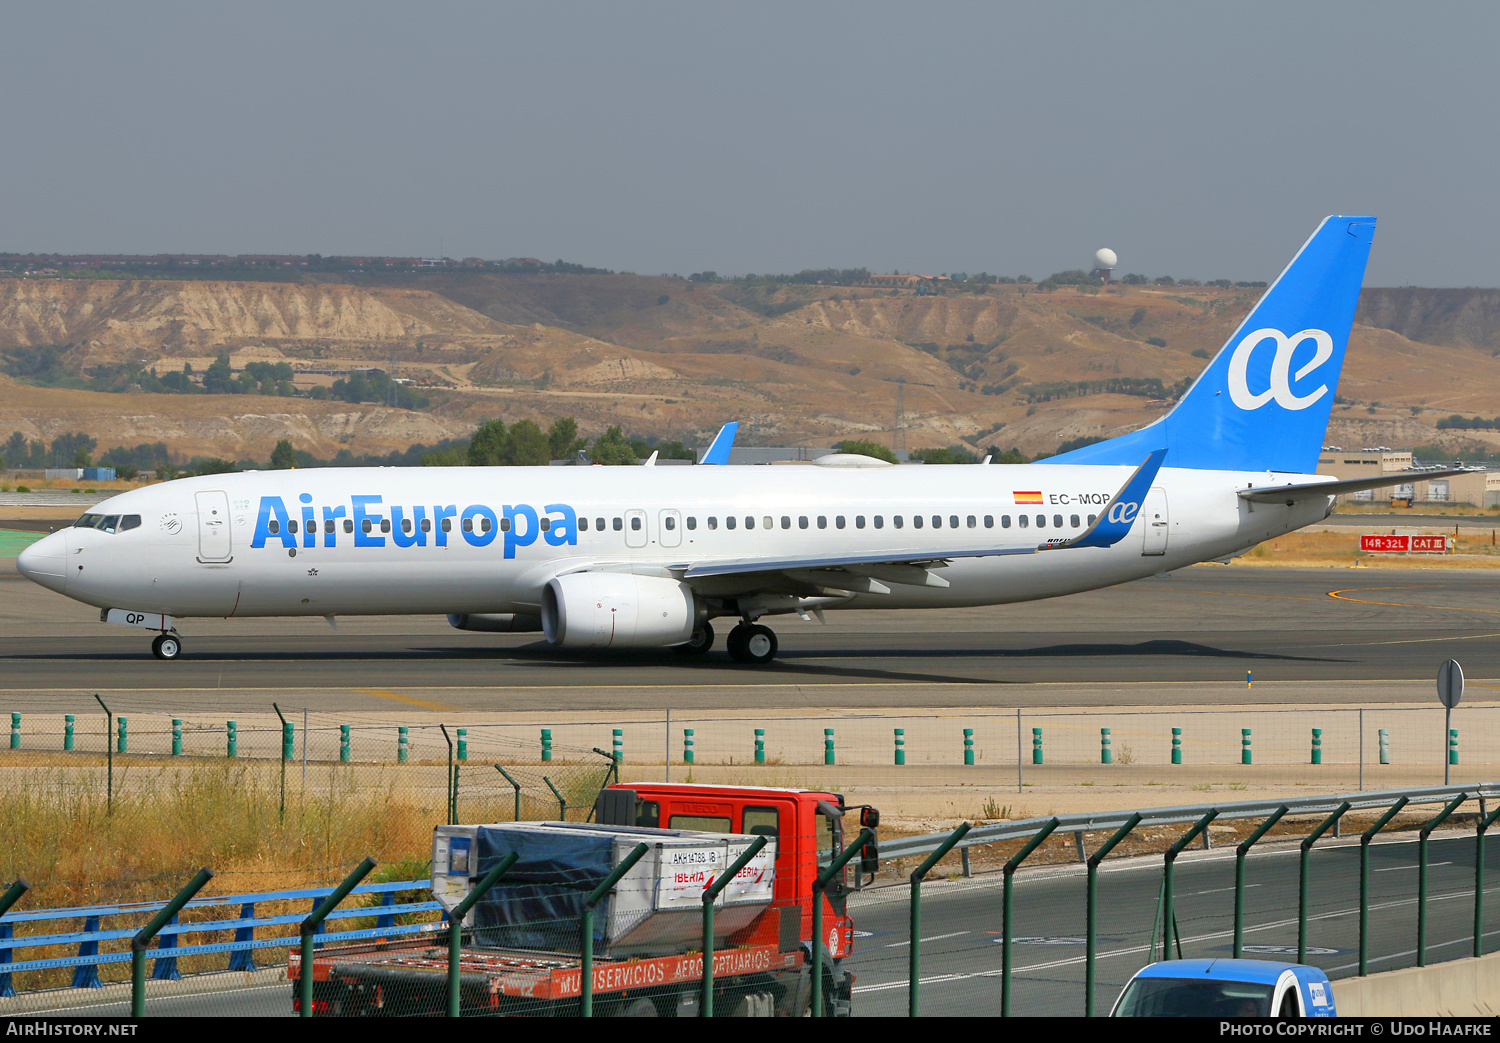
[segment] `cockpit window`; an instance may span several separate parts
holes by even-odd
[[[75,522],[74,526],[80,528],[95,528],[104,516],[99,514],[86,513]]]
[[[107,533],[113,533],[117,531],[119,516],[105,516],[98,526],[99,529]]]
[[[82,516],[73,524],[75,528],[91,528],[108,533],[114,533],[127,531],[139,527],[142,520],[140,515],[106,515],[90,513]]]
[[[119,527],[119,531],[124,532],[141,526],[141,516],[137,515],[126,515],[121,517]]]

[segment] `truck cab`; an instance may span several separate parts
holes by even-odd
[[[845,837],[857,835],[861,827],[878,827],[879,811],[869,807],[848,808],[842,795],[824,791],[695,784],[632,782],[615,784],[602,790],[596,803],[594,821],[607,825],[630,825],[771,836],[777,840],[773,908],[779,908],[780,916],[766,917],[736,942],[748,944],[775,930],[783,944],[793,935],[810,950],[813,924],[811,890],[820,869],[844,849]],[[845,910],[850,873],[873,873],[877,856],[873,842],[824,893],[823,927],[825,951],[837,962],[852,952],[853,925]]]

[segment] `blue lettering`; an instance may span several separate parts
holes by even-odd
[[[463,538],[472,546],[483,547],[492,543],[496,535],[497,519],[495,514],[488,506],[472,505],[465,508],[461,517],[463,522],[468,522],[477,517],[488,520],[488,526],[476,525],[461,526]],[[507,548],[509,539],[507,535]]]
[[[323,507],[322,512],[325,523],[324,547],[334,547],[336,538],[334,520],[344,518],[347,510],[341,505],[334,507]]]
[[[447,531],[444,527],[444,521],[457,515],[456,505],[439,506],[435,505],[433,509],[435,531],[434,546],[447,547]]]
[[[276,535],[285,547],[296,548],[296,538],[288,531],[289,516],[283,501],[280,496],[261,496],[257,523],[251,546],[256,549],[263,548],[268,537]],[[278,524],[278,532],[273,534],[269,528],[273,520]]]
[[[561,514],[561,518],[551,518],[551,527],[544,535],[547,544],[554,546],[577,545],[577,524],[575,511],[567,504],[552,504],[545,507],[545,511],[550,515],[554,513]]]
[[[425,520],[425,507],[417,506],[413,508],[412,532],[409,536],[403,530],[403,508],[399,506],[391,506],[392,540],[399,547],[426,546],[426,535],[421,526]]]
[[[385,540],[383,536],[377,536],[363,531],[367,521],[372,528],[384,519],[381,513],[367,514],[365,508],[369,505],[382,503],[382,497],[378,495],[353,495],[351,499],[353,506],[352,516],[355,525],[354,542],[355,547],[385,547]]]
[[[515,557],[515,548],[528,546],[535,542],[539,528],[538,516],[533,508],[528,505],[521,504],[512,506],[508,505],[503,508],[504,516],[510,524],[505,536],[504,557],[508,559]],[[521,527],[517,523],[517,519],[526,519],[525,533],[520,532]]]

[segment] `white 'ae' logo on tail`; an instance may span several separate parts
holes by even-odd
[[[1107,517],[1108,522],[1119,524],[1132,522],[1139,510],[1139,504],[1131,502],[1121,502],[1113,505],[1109,510]]]
[[[1325,383],[1309,394],[1300,397],[1292,391],[1291,380],[1299,380],[1328,361],[1333,355],[1332,337],[1326,331],[1310,329],[1288,336],[1278,330],[1266,328],[1247,334],[1236,347],[1229,362],[1228,387],[1231,399],[1242,410],[1254,410],[1273,400],[1285,409],[1300,410],[1311,406],[1329,391]],[[1263,391],[1255,393],[1248,388],[1247,373],[1251,355],[1259,345],[1268,340],[1275,342],[1275,352],[1269,375],[1269,386]],[[1290,369],[1293,353],[1302,342],[1311,339],[1316,347],[1315,355],[1292,376]]]

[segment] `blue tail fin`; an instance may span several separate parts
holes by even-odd
[[[1165,445],[1167,466],[1183,468],[1313,473],[1324,438],[1375,227],[1374,217],[1335,216],[1327,217],[1171,412],[1147,428],[1048,459],[1048,463],[1137,465],[1146,454]]]
[[[700,461],[699,464],[720,465],[728,464],[733,443],[737,432],[738,422],[731,421],[723,425]]]

